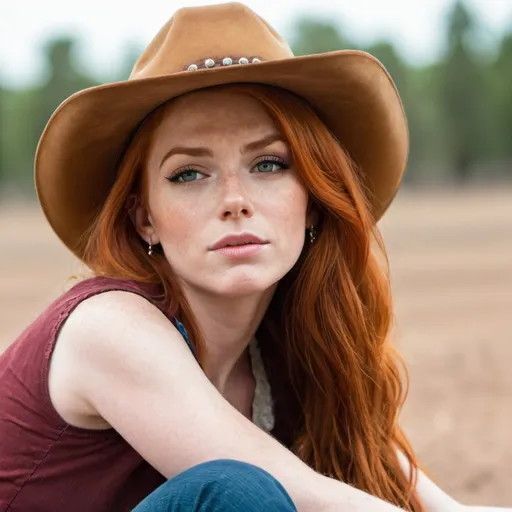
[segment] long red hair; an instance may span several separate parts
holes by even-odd
[[[276,436],[317,472],[345,482],[409,511],[420,512],[424,510],[414,489],[417,462],[398,421],[407,386],[407,376],[401,360],[389,339],[393,313],[385,249],[371,212],[368,192],[353,162],[310,105],[300,98],[284,90],[260,85],[230,85],[231,90],[251,96],[261,102],[289,143],[294,164],[310,196],[310,206],[318,215],[316,243],[306,245],[296,265],[280,282],[258,332],[276,401]],[[163,254],[157,251],[150,257],[129,216],[134,200],[145,201],[144,168],[152,134],[163,117],[163,105],[147,117],[134,135],[117,170],[117,178],[101,211],[83,240],[84,261],[95,274],[162,285],[162,299],[179,314],[188,331],[201,361],[205,343],[191,311]],[[398,459],[397,450],[401,450],[409,461],[411,472],[405,476]]]

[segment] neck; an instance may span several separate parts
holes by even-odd
[[[256,331],[263,318],[274,292],[274,288],[260,293],[239,297],[220,297],[216,295],[207,295],[201,291],[184,286],[184,295],[194,315],[196,321],[205,341],[206,348],[204,363],[204,371],[208,378],[221,393],[225,392],[226,384],[232,377],[242,373],[247,370],[247,348],[254,337]]]

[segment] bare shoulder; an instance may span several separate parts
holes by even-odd
[[[208,379],[179,332],[163,313],[143,298],[127,292],[108,292],[83,302],[71,315],[63,327],[55,348],[50,377],[50,389],[55,408],[66,419],[65,414],[94,428],[112,427],[146,460],[164,475],[170,477],[195,464],[216,458],[236,458],[244,455],[248,461],[262,453],[261,442],[268,447],[267,436],[228,403]],[[272,452],[278,443],[272,443]]]
[[[61,330],[58,343],[67,347],[88,360],[92,358],[96,360],[116,356],[120,350],[128,363],[132,351],[137,351],[137,358],[148,354],[148,358],[162,347],[162,339],[166,339],[166,346],[174,341],[173,345],[182,346],[186,354],[190,353],[180,334],[169,319],[155,306],[143,297],[133,293],[124,291],[109,291],[89,298],[81,303],[70,315]]]
[[[321,477],[272,437],[252,423],[226,400],[207,378],[180,334],[161,312],[143,299],[124,292],[110,292],[86,301],[75,310],[64,326],[56,347],[54,363],[62,387],[67,387],[65,375],[71,379],[74,399],[91,408],[87,411],[111,426],[153,467],[168,479],[195,465],[214,459],[236,459],[261,467],[281,481],[300,510],[339,510],[352,504],[359,510],[372,502],[375,510],[393,508],[373,498],[336,481]]]
[[[71,314],[62,329],[60,336],[62,338],[73,334],[73,339],[81,340],[85,337],[91,343],[89,336],[94,333],[109,332],[116,332],[120,329],[126,331],[138,325],[150,323],[168,329],[170,333],[175,329],[167,317],[155,306],[143,297],[134,293],[126,291],[108,291],[93,296],[81,302]]]
[[[182,337],[167,317],[156,307],[144,298],[133,293],[121,291],[109,291],[89,298],[78,305],[63,325],[59,334],[50,365],[49,384],[50,395],[55,409],[66,422],[82,428],[101,429],[109,428],[110,424],[99,413],[87,397],[89,389],[94,382],[101,382],[100,376],[102,372],[116,372],[122,370],[134,379],[148,377],[145,373],[163,358],[185,358],[195,362]]]
[[[322,482],[313,471],[271,436],[261,430],[229,403],[210,382],[180,334],[162,313],[142,298],[126,293],[108,293],[86,301],[77,308],[63,328],[54,355],[61,385],[67,388],[65,377],[71,378],[73,402],[87,406],[85,413],[100,419],[117,431],[137,453],[168,479],[199,463],[215,459],[236,459],[259,466],[276,476],[299,502],[309,504],[327,501],[323,494],[313,497],[313,489]],[[346,499],[345,487],[338,485],[336,495]]]

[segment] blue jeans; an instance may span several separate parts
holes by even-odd
[[[214,460],[193,467],[179,474],[165,483],[144,499],[132,512],[233,512],[237,511],[248,512],[298,512],[292,500],[280,483],[266,471],[250,464],[233,460]]]

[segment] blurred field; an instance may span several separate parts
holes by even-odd
[[[458,191],[401,192],[382,224],[389,251],[396,305],[396,339],[409,365],[411,389],[403,417],[404,425],[425,467],[445,489],[465,503],[512,506],[512,257],[512,188],[478,191],[470,188]],[[47,226],[36,206],[12,204],[0,208],[0,348],[7,345],[37,313],[68,285],[65,279],[79,268]]]

